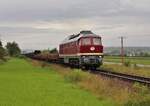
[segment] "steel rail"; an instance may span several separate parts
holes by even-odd
[[[146,85],[150,86],[150,78],[148,78],[140,76],[126,74],[109,71],[103,70],[96,70],[94,71],[90,71],[95,74],[99,74],[104,75],[109,77],[118,78],[124,80],[126,80],[132,82],[138,82],[143,84]]]

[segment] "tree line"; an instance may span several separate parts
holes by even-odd
[[[21,50],[16,42],[7,42],[6,46],[4,47],[1,41],[0,42],[0,60],[5,60],[5,57],[8,56],[16,57],[20,55],[21,54]]]

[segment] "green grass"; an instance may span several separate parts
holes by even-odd
[[[93,95],[90,92],[82,90],[78,87],[66,81],[56,72],[50,68],[47,68],[35,67],[25,60],[21,59],[12,59],[7,62],[3,64],[0,65],[0,106],[112,106],[111,102],[104,100],[100,101]]]
[[[133,64],[137,64],[150,65],[150,57],[124,57],[125,61],[129,61]],[[121,63],[121,57],[117,56],[104,56],[104,61],[107,62],[114,62]]]
[[[118,104],[114,105],[117,106],[117,105],[121,106],[150,106],[150,91],[148,87],[140,84],[138,83],[131,83],[117,79],[109,78],[104,77],[92,74],[88,72],[81,71],[80,69],[72,69],[64,67],[57,65],[51,64],[51,67],[62,75],[66,80],[67,81],[79,86],[80,86],[80,88],[87,90],[91,92],[101,100],[105,100],[106,98]],[[147,75],[149,71],[150,70],[145,71],[140,69],[139,71],[134,70],[130,72],[132,72],[140,74]],[[125,70],[122,71],[126,72],[127,70],[130,71],[128,68],[130,67],[119,67],[122,65],[115,66],[116,69],[124,68],[123,69]],[[111,68],[109,67],[111,66],[107,67],[107,68]],[[113,67],[111,67],[112,69],[114,66]]]

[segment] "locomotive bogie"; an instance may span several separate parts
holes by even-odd
[[[82,56],[81,59],[81,64],[84,66],[85,65],[99,67],[102,63],[102,57],[98,56]]]

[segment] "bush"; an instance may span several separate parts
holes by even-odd
[[[125,61],[124,64],[124,66],[128,67],[131,66],[131,62],[129,61]]]

